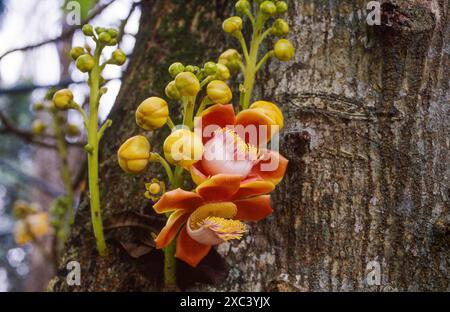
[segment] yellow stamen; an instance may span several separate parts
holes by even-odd
[[[235,204],[230,202],[221,202],[219,203],[209,203],[199,207],[192,213],[190,217],[191,221],[191,228],[195,230],[199,228],[199,223],[208,218],[209,217],[216,217],[229,219],[234,218],[237,212],[237,208]]]
[[[199,223],[197,227],[205,227],[215,232],[217,236],[218,236],[225,241],[236,239],[241,239],[246,232],[246,225],[238,220],[234,220],[217,217],[208,217]]]

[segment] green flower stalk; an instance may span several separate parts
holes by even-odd
[[[289,26],[285,20],[281,19],[275,20],[269,28],[265,29],[266,23],[271,20],[277,15],[283,14],[289,9],[285,1],[261,1],[255,17],[252,12],[250,2],[246,0],[239,0],[236,4],[236,11],[240,14],[248,19],[253,27],[253,31],[250,45],[248,46],[242,33],[243,25],[242,19],[238,16],[234,16],[225,20],[222,27],[225,32],[233,36],[240,42],[244,58],[243,62],[235,57],[233,61],[229,60],[234,50],[230,50],[225,53],[219,58],[219,62],[226,64],[231,71],[235,71],[238,64],[244,76],[244,82],[240,89],[241,96],[240,103],[242,109],[247,109],[250,103],[254,87],[256,74],[262,67],[267,60],[274,56],[283,61],[290,61],[294,56],[295,50],[292,44],[286,39],[280,40],[276,46],[259,60],[259,51],[262,44],[269,34],[279,37],[283,37],[287,35],[289,31]]]
[[[102,72],[107,65],[123,65],[126,60],[125,54],[119,49],[112,53],[111,58],[102,64],[101,59],[103,49],[107,46],[113,46],[117,44],[118,31],[112,28],[98,27],[94,29],[91,25],[84,25],[82,29],[85,36],[90,37],[95,43],[95,48],[92,55],[89,49],[78,47],[72,48],[71,55],[76,62],[76,66],[80,71],[89,75],[88,83],[90,91],[89,104],[89,115],[84,111],[82,107],[75,102],[72,92],[67,89],[59,91],[55,94],[53,100],[56,108],[61,109],[76,109],[82,114],[87,131],[88,137],[88,143],[85,148],[88,160],[88,170],[91,216],[97,249],[101,256],[107,256],[107,250],[103,230],[102,215],[100,202],[98,165],[99,149],[99,143],[106,129],[112,125],[111,120],[107,120],[99,129],[98,118],[98,112],[100,100],[103,94],[107,92],[106,88],[102,87],[104,80],[102,76]]]

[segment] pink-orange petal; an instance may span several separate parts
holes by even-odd
[[[236,121],[233,105],[231,104],[224,105],[220,104],[216,104],[205,110],[201,115],[201,128],[203,140],[204,143],[209,140],[212,136],[213,131],[217,129],[226,127],[227,126],[233,126]],[[208,133],[204,132],[204,128],[208,128]]]
[[[179,236],[177,240],[176,253],[176,257],[181,260],[185,262],[191,266],[195,268],[200,262],[209,252],[211,248],[211,246],[201,244],[192,239],[187,232],[185,226],[181,231]]]
[[[190,171],[191,177],[193,181],[197,186],[205,181],[206,181],[209,176],[209,175],[206,174],[201,164],[201,161],[199,161],[191,166]]]
[[[261,180],[257,180],[253,181],[243,181],[240,186],[239,191],[233,197],[238,199],[240,198],[260,195],[267,194],[273,191],[275,187],[275,185],[269,181]]]
[[[256,166],[254,166],[249,176],[254,177],[268,181],[272,182],[275,185],[279,184],[282,180],[285,174],[287,167],[288,163],[287,159],[277,152],[269,150],[264,151],[260,151],[264,154],[264,160],[260,161]]]
[[[156,212],[160,214],[180,209],[183,210],[192,210],[198,207],[203,204],[203,200],[200,195],[196,193],[183,190],[179,188],[172,191],[166,192],[161,198],[153,207]]]
[[[260,196],[243,199],[233,201],[237,208],[237,214],[235,219],[245,221],[259,221],[263,219],[271,214],[273,210],[270,204],[270,195],[262,195]]]
[[[188,219],[190,215],[190,212],[186,210],[177,210],[171,214],[166,224],[159,234],[155,240],[156,246],[159,249],[165,248],[168,244],[169,245],[176,236],[180,229],[185,223]]]
[[[227,201],[231,199],[238,191],[243,177],[239,175],[218,174],[211,177],[197,187],[196,191],[204,200],[208,202],[221,201]]]
[[[249,128],[246,132],[242,134],[238,132],[243,138],[246,142],[256,146],[267,143],[271,138],[273,133],[271,127],[273,124],[275,127],[275,122],[270,118],[259,110],[255,109],[247,109],[240,112],[236,117],[236,125],[238,130],[240,125],[245,127],[254,126],[257,128],[253,132],[257,134],[257,137],[250,137],[249,133],[253,133]]]

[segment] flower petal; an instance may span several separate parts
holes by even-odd
[[[187,210],[177,210],[171,214],[166,224],[159,234],[155,240],[156,246],[159,249],[164,248],[171,243],[176,236],[178,232],[182,226],[188,219],[191,213]]]
[[[257,178],[272,182],[275,186],[276,185],[281,182],[285,174],[287,167],[288,163],[287,159],[277,152],[269,150],[261,151],[264,155],[264,159],[257,164],[257,165],[253,167],[252,171],[249,176],[252,177],[257,177]]]
[[[248,143],[254,146],[259,146],[266,143],[271,139],[273,133],[271,125],[276,127],[275,121],[273,120],[260,109],[247,109],[240,112],[236,117],[236,124],[235,131]],[[249,128],[252,126],[256,127],[253,129]],[[238,126],[243,126],[243,129],[242,129]]]
[[[227,201],[233,197],[239,190],[240,184],[243,178],[241,175],[235,175],[219,174],[213,176],[202,183],[197,187],[196,191],[204,200],[208,202],[215,201]]]
[[[237,214],[235,219],[243,221],[259,221],[263,219],[271,214],[273,210],[270,204],[270,195],[263,195],[261,196],[253,197],[245,199],[235,200],[234,202],[237,207]]]
[[[156,212],[160,214],[180,209],[185,210],[192,210],[198,207],[204,203],[203,199],[197,193],[185,191],[179,188],[178,189],[171,191],[165,193],[161,198],[153,207]]]
[[[179,236],[177,240],[176,253],[176,257],[181,260],[185,262],[191,266],[195,268],[204,257],[210,252],[211,246],[201,244],[192,239],[188,234],[185,227],[181,231]]]
[[[234,110],[232,104],[223,105],[219,104],[216,104],[207,109],[202,113],[201,118],[201,131],[203,139],[203,143],[207,142],[211,138],[214,131],[218,129],[223,128],[227,126],[233,126],[236,121]]]
[[[201,164],[201,161],[199,161],[191,166],[190,171],[191,177],[193,181],[196,185],[198,185],[202,183],[207,179],[209,175],[207,175],[204,169]]]
[[[254,181],[243,181],[240,186],[239,190],[234,196],[234,198],[240,198],[260,195],[267,194],[273,191],[275,187],[275,185],[269,181],[261,180],[258,180]]]

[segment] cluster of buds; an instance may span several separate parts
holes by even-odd
[[[116,65],[120,66],[125,64],[127,58],[125,54],[121,49],[117,48],[106,61],[102,63],[102,53],[105,47],[111,47],[118,44],[119,37],[119,30],[112,28],[94,27],[88,24],[82,27],[82,32],[87,38],[95,43],[95,50],[86,44],[84,47],[78,46],[71,49],[70,54],[75,63],[78,70],[89,75],[88,84],[90,88],[89,109],[88,115],[81,106],[74,101],[74,96],[71,90],[67,89],[60,90],[53,95],[53,103],[55,108],[61,110],[74,109],[80,112],[83,118],[85,126],[87,130],[88,143],[85,147],[88,157],[89,182],[90,200],[92,215],[92,220],[98,251],[103,256],[107,254],[106,244],[104,239],[101,215],[100,200],[98,180],[98,165],[99,143],[106,129],[111,126],[112,120],[105,121],[99,130],[98,119],[98,110],[101,97],[107,92],[107,88],[103,87],[106,82],[102,75],[103,71],[107,65]],[[73,127],[69,126],[67,129],[70,133],[75,134],[79,132]],[[148,122],[145,118],[141,121],[149,126],[154,126],[147,123]],[[147,110],[142,113],[146,114]]]
[[[14,229],[14,234],[17,245],[24,245],[31,242],[35,242],[46,235],[50,232],[50,226],[48,213],[42,211],[38,205],[33,203],[29,203],[21,200],[19,200],[14,203],[14,214],[17,220]]]

